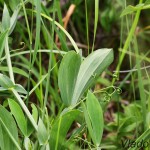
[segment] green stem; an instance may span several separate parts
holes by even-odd
[[[88,19],[88,13],[86,12],[88,12],[87,8],[88,10],[87,6],[88,8],[87,4],[87,0],[85,0],[85,4],[86,18],[86,32],[87,38],[88,52],[89,55],[89,32]]]
[[[44,118],[45,112],[45,108],[47,103],[48,95],[48,91],[50,83],[51,69],[51,64],[52,66],[51,60],[52,62],[52,50],[49,54],[49,59],[48,72],[46,85],[46,89],[45,94],[43,107],[43,111],[42,120]],[[55,23],[54,25],[55,16],[55,12],[53,12],[53,16],[52,27],[52,41],[54,37],[54,27]],[[53,49],[53,40],[50,48],[51,49]],[[55,1],[53,7],[53,9],[55,5]]]
[[[41,13],[41,16],[45,18],[51,22],[55,22],[53,23],[62,30],[66,35],[69,39],[77,53],[81,52],[80,51],[77,45],[69,33],[56,21],[55,21],[50,17],[45,14]],[[32,12],[36,13],[38,12],[34,11]]]
[[[5,51],[7,62],[9,73],[10,79],[11,79],[13,83],[15,83],[14,78],[13,70],[12,67],[12,63],[11,62],[9,49],[8,42],[8,37],[6,37],[5,46]]]
[[[29,25],[29,24],[26,11],[24,2],[25,1],[21,0],[22,5],[25,17],[27,27],[29,38],[30,43],[32,46],[32,39],[30,30]]]

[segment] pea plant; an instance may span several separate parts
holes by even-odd
[[[150,8],[150,0],[133,1],[128,7],[128,1],[113,1],[105,0],[103,9],[99,4],[99,0],[92,1],[82,0],[81,1],[73,0],[69,1],[59,0],[50,1],[46,0],[0,0],[0,61],[0,150],[83,150],[99,150],[104,149],[109,150],[126,149],[133,150],[142,148],[148,150],[144,146],[149,143],[150,128],[149,127],[150,108],[149,83],[150,79],[148,71],[149,66],[145,66],[149,63],[149,48],[146,52],[141,50],[147,48],[149,43],[149,29],[148,20],[145,11]],[[142,10],[145,15],[142,21],[146,18],[146,23],[140,22],[140,14]],[[129,70],[122,70],[128,66]],[[125,59],[128,55],[130,59]],[[120,12],[120,17],[117,16]]]
[[[94,95],[89,89],[99,75],[112,63],[113,59],[113,50],[105,48],[97,50],[93,52],[88,56],[84,58],[80,55],[77,46],[76,48],[77,52],[73,51],[69,51],[64,55],[59,68],[58,75],[58,86],[60,91],[63,107],[59,111],[58,115],[55,119],[51,120],[48,114],[48,108],[43,104],[44,110],[40,110],[43,108],[38,107],[33,103],[31,103],[31,107],[32,113],[31,113],[29,108],[25,101],[28,97],[38,86],[38,84],[34,86],[32,90],[28,91],[20,84],[16,84],[14,73],[16,72],[20,74],[22,70],[18,68],[14,68],[12,63],[9,45],[9,40],[14,29],[16,25],[17,19],[21,8],[25,6],[21,2],[15,9],[11,17],[7,7],[4,3],[0,40],[0,56],[4,55],[4,57],[1,57],[1,63],[6,60],[7,65],[6,70],[8,71],[8,75],[5,73],[0,73],[0,90],[1,96],[6,96],[4,103],[0,107],[0,147],[2,150],[25,149],[51,149],[56,150],[61,149],[65,149],[68,147],[75,147],[75,138],[82,133],[84,128],[88,129],[89,136],[89,140],[85,139],[87,143],[91,141],[90,147],[100,148],[101,139],[103,134],[104,121],[103,118],[103,112],[100,103]],[[71,128],[74,121],[77,125],[78,123],[78,128]],[[68,138],[67,137],[69,129],[72,130]],[[34,51],[33,60],[35,61],[36,54]],[[48,76],[48,72],[44,78],[39,82],[41,82]],[[31,65],[31,67],[34,63],[32,60]],[[66,31],[63,29],[64,33]],[[28,79],[32,80],[30,77]]]

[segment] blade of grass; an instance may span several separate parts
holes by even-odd
[[[142,141],[149,140],[150,131],[150,127],[135,141],[137,143]],[[131,147],[127,150],[137,150],[137,149],[136,145],[135,147]]]
[[[146,129],[146,109],[147,111],[146,106],[146,96],[144,91],[144,87],[142,79],[142,73],[140,68],[141,68],[140,62],[139,59],[136,59],[137,68],[138,70],[137,69],[138,75],[138,84],[140,95],[141,102],[142,108],[143,119],[144,123],[143,121],[144,129]],[[137,41],[136,37],[134,37],[134,40],[135,52],[138,56],[139,54],[139,53]]]
[[[69,33],[56,21],[55,21],[50,17],[45,14],[41,13],[41,16],[47,19],[51,22],[55,22],[53,23],[58,26],[66,35],[69,39],[74,47],[74,48],[78,54],[80,52],[77,45]],[[36,11],[33,12],[38,13]]]
[[[117,73],[119,71],[121,66],[126,53],[128,49],[130,43],[134,34],[136,27],[137,26],[141,11],[142,10],[137,10],[133,23],[127,38],[124,45],[123,50],[120,57],[119,62],[116,68]],[[113,78],[112,83],[113,85],[116,80],[116,78]],[[144,1],[142,0],[140,0],[139,3],[140,4]]]
[[[86,31],[87,39],[88,51],[88,55],[89,53],[89,32],[88,19],[88,9],[87,0],[85,0],[85,4],[86,18]]]
[[[13,71],[12,67],[12,63],[11,62],[9,49],[8,42],[8,37],[6,37],[5,46],[5,51],[7,63],[9,72],[10,79],[11,79],[13,83],[15,83]]]
[[[57,50],[43,49],[41,49],[36,52],[49,53],[50,53],[50,52],[62,55],[66,54],[68,52]],[[14,54],[10,54],[10,57],[15,57],[15,56],[29,54],[30,52],[30,50],[28,50],[20,52],[14,51],[15,53]],[[6,59],[6,56],[5,56],[1,58],[0,61],[1,62]],[[31,53],[34,53],[34,50],[31,50]]]
[[[95,0],[95,14],[94,27],[94,35],[93,40],[92,53],[94,49],[94,46],[96,34],[98,21],[99,7],[99,0]]]
[[[30,44],[32,44],[32,38],[30,30],[29,23],[27,16],[25,5],[25,2],[22,0],[21,1],[21,2],[23,9],[25,17],[27,28],[28,33],[29,37]]]
[[[42,119],[44,119],[45,112],[45,108],[47,103],[48,96],[48,92],[50,81],[51,71],[51,67],[52,63],[51,65],[52,61],[52,54],[50,51],[49,55],[49,59],[48,70],[47,80],[46,85],[46,89],[44,99],[43,110],[42,115]],[[54,25],[55,15],[55,11],[53,11],[53,15],[52,28],[52,39],[54,39],[54,27],[55,23]],[[53,49],[53,41],[50,48],[51,49]],[[53,9],[55,6],[55,2],[54,0]]]
[[[2,56],[5,43],[5,40],[7,36],[8,30],[4,31],[2,34],[1,32],[0,39],[0,59],[1,57]]]
[[[36,16],[36,32],[35,43],[33,56],[32,63],[32,67],[34,64],[34,62],[36,58],[37,52],[39,46],[40,40],[40,35],[41,21],[41,1],[39,0],[37,1],[35,1],[36,9],[36,13],[37,11]]]

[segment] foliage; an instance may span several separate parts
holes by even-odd
[[[50,1],[46,0],[41,1],[33,0],[0,0],[1,21],[0,26],[0,150],[24,149],[28,150],[32,149],[53,150],[78,149],[122,149],[126,148],[132,150],[139,148],[143,148],[144,146],[137,147],[137,143],[142,141],[149,142],[150,131],[149,127],[150,119],[150,101],[149,52],[149,37],[150,21],[147,16],[150,6],[150,0],[131,1],[133,2],[115,0],[111,1],[107,0],[104,2],[100,0],[91,1],[87,0],[82,1],[73,0],[69,1],[59,0]],[[103,8],[100,4],[103,3]]]

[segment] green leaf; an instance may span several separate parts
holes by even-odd
[[[8,100],[9,104],[9,105],[11,112],[13,115],[20,129],[24,136],[27,136],[27,124],[26,119],[22,110],[18,103],[11,99]]]
[[[9,0],[9,5],[13,12],[16,8],[20,3],[20,0],[11,0],[10,2]]]
[[[10,78],[5,75],[4,75],[0,73],[0,86],[2,86],[4,88],[8,89],[13,87],[14,85],[12,81],[11,82]]]
[[[6,30],[0,34],[0,59],[3,53],[5,42],[6,37],[8,32],[8,30]]]
[[[112,49],[102,49],[95,51],[86,58],[85,59],[81,64],[80,56],[73,51],[67,53],[64,57],[60,65],[58,77],[58,82],[61,94],[62,99],[64,103],[64,104],[68,105],[73,104],[71,105],[75,105],[85,91],[86,90],[88,89],[95,80],[97,76],[101,74],[111,63],[113,60],[113,53]]]
[[[99,9],[99,0],[95,0],[95,14],[94,27],[94,34],[93,41],[92,52],[94,50],[94,46],[96,33],[98,21]]]
[[[16,25],[18,15],[20,8],[18,7],[14,10],[13,14],[10,19],[10,27],[9,36],[11,34],[14,29]]]
[[[47,141],[48,141],[49,135],[45,126],[42,120],[39,118],[38,126],[38,130],[37,135],[40,145],[46,145]]]
[[[16,124],[13,118],[9,112],[2,106],[0,104],[0,148],[3,150],[14,150],[18,149],[21,150],[21,149],[18,143],[18,133]]]
[[[5,75],[4,75],[0,73],[0,87],[1,85],[3,89],[1,90],[7,89],[5,90],[10,90],[12,88],[16,90],[16,91],[20,93],[27,94],[27,91],[23,88],[25,87],[23,87],[19,84],[14,84],[10,79],[10,78]]]
[[[38,118],[38,111],[35,105],[33,103],[31,104],[32,110],[32,116],[34,119],[37,124]],[[33,133],[34,129],[34,128],[30,121],[28,119],[27,121],[27,133],[28,137]]]
[[[78,74],[76,83],[73,95],[71,102],[72,105],[75,105],[85,91],[86,90],[88,89],[95,80],[97,76],[98,76],[112,63],[113,59],[113,50],[111,49],[100,49],[96,51],[95,51],[88,56],[82,63],[80,67],[79,72]]]
[[[85,111],[84,110],[85,114],[84,112],[85,117],[89,132],[95,145],[98,147],[100,144],[103,132],[104,123],[103,116],[103,112],[100,104],[95,96],[89,91],[87,95],[86,105],[87,107]]]
[[[139,4],[135,6],[132,6],[130,5],[125,8],[121,14],[121,17],[125,15],[130,14],[138,10],[143,8],[144,4]]]
[[[11,34],[15,26],[17,21],[17,17],[20,9],[20,7],[16,7],[16,9],[15,9],[13,14],[12,17],[10,17],[8,9],[5,3],[4,5],[3,13],[2,20],[2,29],[5,30],[9,29],[9,36]]]
[[[50,149],[55,150],[63,149],[64,145],[65,145],[65,141],[66,135],[71,125],[78,115],[79,115],[80,111],[78,110],[72,110],[70,111],[69,111],[59,117],[59,118],[53,125],[51,130],[50,143]]]
[[[39,47],[40,39],[40,35],[41,21],[41,0],[36,1],[38,0],[34,1],[36,8],[36,30],[35,43],[33,57],[32,61],[32,65],[33,65],[36,58],[37,52]]]
[[[2,26],[3,30],[6,30],[10,28],[10,17],[8,9],[5,3],[4,6],[2,19]]]
[[[134,130],[138,125],[139,127],[139,123],[143,121],[141,120],[137,120],[137,117],[135,116],[131,116],[133,117],[126,117],[125,120],[124,118],[120,124],[119,128],[118,129],[118,135],[124,135],[125,133],[129,133]]]
[[[121,14],[121,17],[125,15],[133,13],[135,11],[135,7],[130,5],[126,7]]]
[[[15,84],[14,89],[20,93],[25,94],[27,94],[27,92],[22,85],[18,84]]]
[[[33,103],[31,104],[32,110],[32,115],[35,121],[37,122],[38,120],[38,111],[35,105]]]
[[[149,5],[150,4],[150,0],[146,0],[144,4],[145,5]]]
[[[34,149],[32,146],[32,144],[29,138],[27,137],[25,137],[24,142],[24,144],[25,150],[30,150]]]
[[[75,53],[77,52],[71,51],[67,53],[62,60],[62,61],[60,65],[58,76],[58,82],[61,94],[62,99],[65,105],[69,105],[71,104],[71,100],[73,95],[75,85],[78,73],[81,62],[81,58],[80,58],[79,54]]]
[[[27,73],[23,70],[19,68],[16,67],[12,67],[14,73],[21,75],[27,78],[28,78],[28,73]],[[0,70],[3,71],[7,71],[8,73],[9,70],[7,66],[0,66]]]

